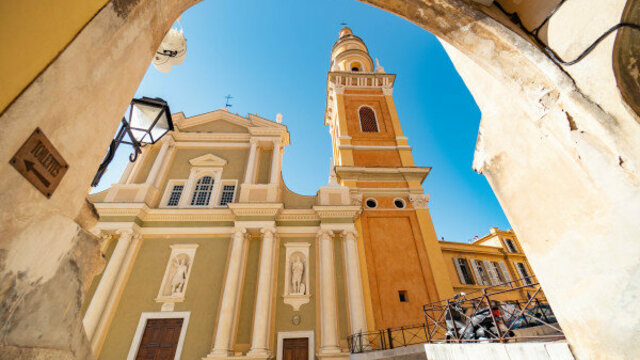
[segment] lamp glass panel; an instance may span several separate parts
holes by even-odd
[[[166,111],[163,111],[155,126],[151,129],[151,136],[152,140],[150,141],[154,142],[161,138],[169,129],[169,125]]]
[[[153,123],[159,112],[163,110],[163,107],[138,103],[133,103],[130,122],[131,131],[137,141],[147,143],[151,142],[148,132],[153,125]]]

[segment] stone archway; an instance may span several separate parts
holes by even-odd
[[[610,62],[612,43],[604,47],[584,64],[605,80],[594,80],[585,69],[573,70],[559,67],[522,36],[505,25],[507,21],[494,10],[460,0],[362,0],[425,28],[440,37],[483,112],[473,168],[486,176],[518,234],[579,359],[629,358],[640,351],[637,341],[640,309],[632,300],[639,292],[640,243],[633,237],[640,235],[640,190],[638,172],[640,161],[640,126],[636,115],[628,111],[622,98],[609,90],[616,88]],[[100,10],[66,48],[2,114],[0,181],[1,225],[4,237],[0,241],[0,263],[1,333],[6,350],[30,359],[36,352],[59,348],[83,359],[87,351],[76,306],[92,267],[85,265],[98,253],[85,230],[82,207],[92,177],[117,126],[120,117],[138,85],[160,41],[178,15],[198,1],[113,0]],[[9,160],[35,127],[40,127],[72,166],[51,200],[43,197],[9,168]],[[612,14],[623,9],[625,1],[617,0],[605,6]],[[596,8],[599,1],[589,0],[589,4]],[[70,306],[65,316],[58,310]]]

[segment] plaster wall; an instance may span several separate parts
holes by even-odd
[[[532,117],[524,111],[516,96],[497,79],[479,68],[465,56],[450,46],[445,47],[483,112],[473,167],[487,177],[520,240],[522,246],[541,284],[578,359],[633,359],[640,351],[636,338],[640,333],[640,307],[631,298],[639,292],[640,245],[634,240],[640,229],[636,214],[640,213],[640,190],[636,173],[623,164],[621,150],[638,147],[638,130],[631,118],[613,118],[601,113],[601,117],[594,117],[594,108],[586,107],[580,94],[567,92],[541,117]],[[611,126],[615,122],[630,129],[624,136]]]
[[[316,317],[319,316],[319,304],[316,300],[319,296],[320,289],[317,288],[317,283],[316,239],[313,237],[281,237],[279,242],[277,271],[277,275],[275,281],[277,281],[275,300],[275,316],[274,327],[275,333],[283,331],[303,331],[314,330],[316,335],[315,340],[316,348],[319,344],[319,335],[320,333],[319,322]],[[309,258],[312,263],[309,267],[309,285],[311,297],[309,303],[302,305],[299,311],[294,311],[293,307],[283,302],[285,270],[286,264],[286,249],[284,245],[288,242],[307,242],[311,244],[309,248]],[[297,326],[292,322],[294,315],[300,316],[300,322]],[[271,340],[272,349],[276,350],[276,345],[277,338],[274,336]]]
[[[126,358],[142,312],[159,312],[162,305],[154,300],[157,296],[171,251],[170,244],[198,244],[198,250],[195,256],[184,302],[175,303],[175,311],[190,311],[191,315],[185,339],[182,356],[183,359],[199,359],[210,352],[224,276],[229,244],[229,238],[219,237],[179,238],[175,237],[160,237],[156,238],[145,238],[137,256],[132,270],[98,358],[102,360],[120,360]]]

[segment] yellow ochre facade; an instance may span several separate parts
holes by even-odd
[[[95,280],[84,305],[83,324],[97,359],[140,359],[159,354],[174,359],[282,359],[286,351],[300,351],[310,359],[348,358],[347,337],[355,333],[424,323],[422,305],[487,285],[496,279],[493,268],[484,271],[491,276],[485,285],[474,259],[483,267],[504,261],[510,279],[520,278],[516,263],[529,267],[513,232],[496,231],[470,245],[437,240],[428,208],[429,197],[421,186],[431,168],[416,166],[395,108],[392,95],[395,76],[374,64],[363,41],[344,27],[332,51],[327,83],[327,106],[324,120],[331,134],[334,160],[328,184],[320,188],[315,196],[298,195],[288,189],[281,178],[283,149],[289,144],[289,132],[279,116],[275,122],[253,114],[244,117],[222,109],[190,117],[180,113],[173,114],[175,129],[154,145],[145,147],[138,161],[129,164],[118,183],[90,197],[101,218],[94,231],[102,237],[102,252],[109,263]],[[505,251],[506,238],[511,240],[516,252]],[[461,269],[462,258],[476,267]]]

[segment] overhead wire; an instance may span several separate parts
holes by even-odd
[[[516,12],[508,12],[498,1],[494,1],[495,6],[523,31],[534,39],[538,45],[542,47],[543,51],[555,62],[567,66],[574,65],[582,60],[588,55],[606,38],[611,34],[622,28],[628,28],[638,30],[640,31],[640,25],[626,22],[618,23],[607,30],[601,35],[577,57],[570,61],[566,61],[545,43],[539,36],[540,31],[549,21],[566,1],[567,0],[561,0],[537,27],[532,30],[530,30],[523,24],[519,14]]]

